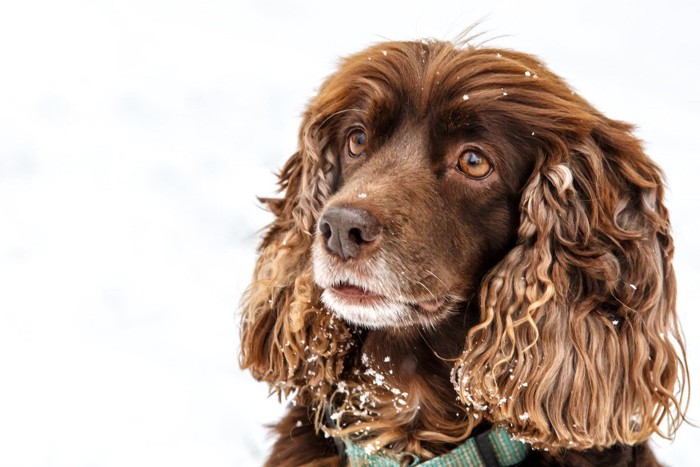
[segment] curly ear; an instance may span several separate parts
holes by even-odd
[[[663,203],[663,183],[660,170],[646,155],[628,125],[602,118],[589,136],[570,146],[570,154],[555,156],[541,154],[540,163],[524,191],[521,203],[521,219],[516,247],[488,274],[481,289],[481,323],[469,332],[466,350],[456,366],[455,386],[464,402],[477,410],[485,410],[491,420],[509,427],[517,436],[537,447],[582,449],[640,442],[657,433],[665,436],[660,424],[668,422],[666,436],[671,436],[684,418],[687,375],[684,346],[675,310],[676,283],[672,265],[673,247],[667,211]]]
[[[348,349],[349,332],[345,325],[324,310],[320,304],[320,293],[312,279],[310,251],[318,215],[333,186],[333,160],[325,148],[329,145],[320,139],[317,122],[307,114],[300,136],[300,150],[287,161],[279,176],[279,186],[285,193],[283,199],[262,199],[276,217],[264,236],[251,284],[242,298],[241,353],[241,367],[250,369],[256,379],[270,383],[272,391],[288,393],[302,386],[318,387],[335,380],[342,369],[342,359]]]

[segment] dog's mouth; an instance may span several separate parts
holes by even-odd
[[[380,255],[372,262],[371,266],[364,262],[358,263],[341,263],[325,252],[319,240],[314,245],[313,269],[314,281],[322,289],[321,300],[324,306],[346,322],[365,328],[376,329],[415,326],[433,326],[453,311],[456,303],[455,296],[450,294],[446,281],[438,279],[432,272],[425,277],[416,277],[408,271],[391,267]],[[445,287],[436,287],[431,281],[432,276]]]
[[[354,285],[344,282],[340,282],[328,288],[336,297],[349,304],[356,305],[374,305],[388,300],[385,296],[371,291],[365,288]]]
[[[390,302],[391,300],[385,296],[362,287],[345,282],[341,282],[331,286],[327,289],[338,299],[348,305],[361,306],[375,306]],[[432,298],[425,301],[408,301],[403,303],[406,305],[412,305],[429,312],[437,312],[441,306],[445,303],[445,298]]]

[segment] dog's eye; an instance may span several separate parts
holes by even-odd
[[[489,161],[484,157],[473,151],[469,150],[462,153],[459,157],[457,164],[457,169],[469,177],[475,179],[482,179],[488,176],[492,172],[492,167]]]
[[[367,142],[366,141],[366,135],[364,131],[360,130],[354,130],[349,134],[348,139],[347,145],[348,149],[348,153],[350,157],[356,158],[364,154]]]

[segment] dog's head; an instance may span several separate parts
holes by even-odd
[[[333,193],[323,204],[315,237],[313,269],[316,283],[323,289],[322,300],[330,309],[350,323],[368,327],[435,326],[445,315],[455,312],[477,290],[484,275],[514,244],[518,224],[520,194],[537,158],[537,132],[542,129],[510,117],[506,107],[510,104],[507,88],[528,88],[536,78],[525,76],[526,67],[488,53],[458,54],[420,44],[387,44],[349,60],[338,76],[330,79],[311,108],[323,118],[319,130],[329,135],[334,177]]]
[[[276,216],[263,241],[253,281],[243,301],[242,363],[257,376],[288,392],[298,388],[308,404],[317,403],[337,384],[353,341],[352,325],[370,328],[438,327],[448,316],[465,312],[473,296],[481,316],[464,337],[465,351],[455,364],[454,386],[465,405],[539,446],[585,448],[646,440],[666,418],[673,433],[683,415],[675,385],[684,386],[686,371],[675,309],[675,282],[671,259],[673,250],[660,170],[645,154],[629,125],[606,118],[533,57],[510,51],[461,47],[446,42],[393,42],[380,44],[346,59],[309,104],[301,129],[299,149],[279,174],[285,198],[265,200]]]

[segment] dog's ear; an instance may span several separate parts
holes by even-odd
[[[540,154],[538,166],[524,191],[521,202],[521,218],[516,247],[487,275],[481,290],[481,323],[469,332],[466,351],[457,364],[455,385],[465,403],[487,413],[486,417],[505,426],[536,447],[585,449],[622,443],[633,444],[647,439],[654,433],[671,436],[685,415],[684,391],[688,376],[683,342],[675,310],[676,284],[672,265],[673,247],[667,210],[663,203],[663,182],[660,170],[646,155],[628,125],[600,117],[591,132],[559,147],[567,147],[567,154]],[[660,426],[668,421],[668,433]]]
[[[289,159],[279,174],[279,185],[285,196],[280,199],[263,199],[275,216],[263,239],[251,284],[242,298],[241,353],[241,367],[250,369],[256,379],[267,381],[274,392],[288,393],[300,387],[319,387],[335,380],[342,369],[342,360],[349,347],[349,331],[343,323],[333,318],[320,304],[320,292],[313,282],[311,267],[311,246],[319,212],[333,188],[333,160],[320,136],[317,121],[308,111],[301,129],[298,152]]]

